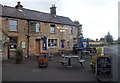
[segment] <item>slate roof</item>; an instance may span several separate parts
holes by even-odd
[[[38,11],[28,9],[24,8],[22,8],[22,11],[17,11],[19,10],[14,7],[4,6],[2,6],[2,16],[5,17],[22,18],[20,19],[24,19],[33,20],[44,22],[56,23],[61,24],[67,25],[76,26],[74,22],[70,19],[68,17],[58,16],[59,15],[54,16],[49,13],[46,13]]]

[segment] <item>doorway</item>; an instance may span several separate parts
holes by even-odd
[[[40,52],[40,46],[41,48],[40,43],[40,39],[36,39],[36,44],[35,48],[36,50],[36,54],[39,54]]]

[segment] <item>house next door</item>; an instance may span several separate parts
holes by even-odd
[[[36,50],[36,54],[39,54],[40,52],[40,39],[36,39],[36,44],[35,48]]]

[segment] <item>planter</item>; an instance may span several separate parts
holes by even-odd
[[[48,58],[39,58],[38,61],[38,67],[43,68],[48,67]]]
[[[94,74],[96,70],[95,64],[90,63],[91,69]]]
[[[16,64],[20,64],[22,62],[22,58],[21,57],[17,57],[19,58],[16,58]]]
[[[92,72],[94,72],[95,74],[96,69],[97,57],[95,54],[94,57],[93,55],[91,61],[90,65]]]
[[[16,64],[20,64],[22,62],[23,56],[23,50],[21,48],[17,48],[15,52],[16,54],[15,53],[15,58]]]

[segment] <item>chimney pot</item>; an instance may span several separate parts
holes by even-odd
[[[16,4],[15,8],[20,9],[23,7],[20,2],[21,1],[17,2],[17,6]]]
[[[50,6],[50,11],[51,15],[56,15],[56,8],[54,3],[51,8]]]

